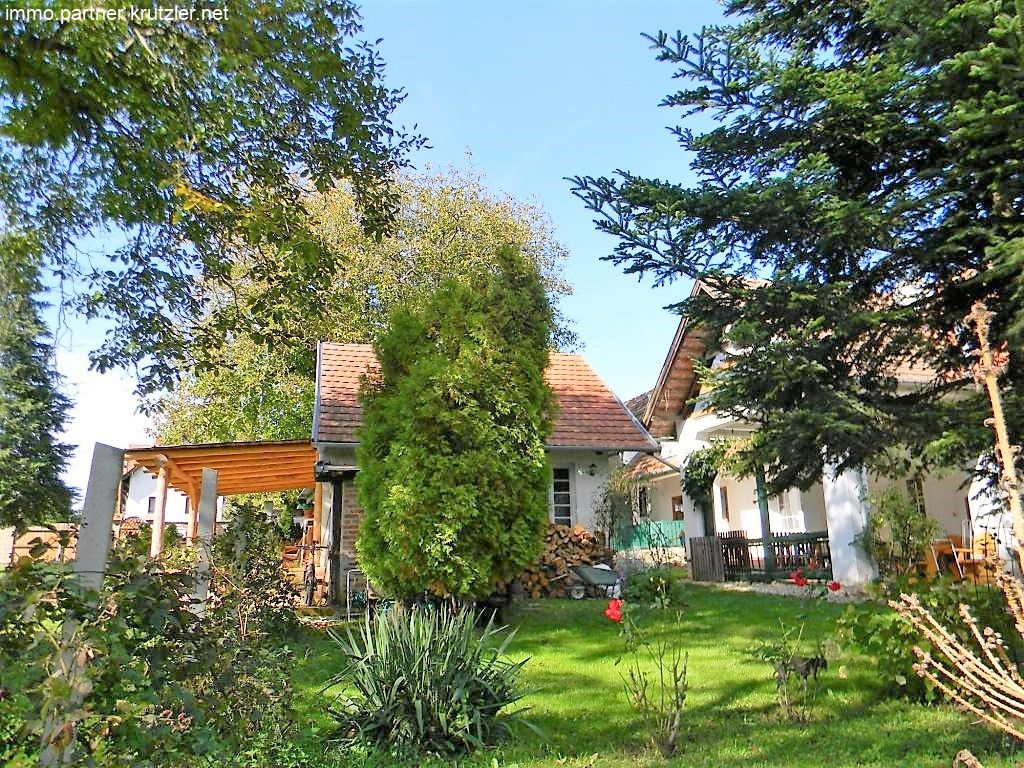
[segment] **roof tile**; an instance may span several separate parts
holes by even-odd
[[[545,377],[555,396],[558,406],[553,432],[548,441],[548,447],[629,450],[648,451],[658,446],[626,408],[601,380],[581,355],[552,352]],[[372,346],[367,344],[338,344],[325,342],[321,345],[318,376],[317,411],[314,428],[314,441],[332,443],[356,443],[363,416],[358,396],[362,378],[378,376],[379,368]]]

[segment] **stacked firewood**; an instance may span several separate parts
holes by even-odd
[[[526,595],[535,599],[543,597],[565,597],[570,585],[578,582],[569,570],[571,566],[611,563],[611,553],[599,538],[579,525],[574,527],[553,524],[548,527],[544,549],[536,563],[527,568],[519,578]]]

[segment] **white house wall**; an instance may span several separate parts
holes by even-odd
[[[566,467],[570,469],[569,475],[571,485],[572,515],[573,523],[592,530],[596,527],[595,511],[603,495],[605,485],[613,469],[621,464],[618,454],[610,455],[589,450],[569,450],[553,449],[548,452],[551,467]],[[549,480],[549,515],[551,507],[551,484]],[[595,473],[592,477],[588,471],[593,464]]]
[[[922,482],[925,511],[927,515],[938,522],[943,535],[964,535],[967,518],[967,500],[969,496],[969,490],[964,484],[968,479],[967,472],[951,472],[942,475],[932,474],[924,477]],[[873,504],[875,499],[891,487],[895,487],[908,496],[906,478],[894,479],[870,475],[868,479],[869,501]]]
[[[667,521],[673,520],[672,499],[681,495],[678,474],[674,473],[668,476],[653,479],[646,484],[648,491],[648,499],[650,510],[650,520]],[[691,516],[684,505],[684,530],[691,520]]]
[[[822,484],[818,483],[806,491],[800,492],[800,505],[804,515],[804,524],[807,532],[819,532],[827,530],[827,523],[824,492]]]
[[[140,468],[136,468],[129,475],[123,514],[123,518],[138,518],[151,523],[151,516],[149,512],[149,499],[156,496],[157,477]],[[188,521],[188,500],[185,495],[172,488],[168,488],[165,512],[165,524],[175,526],[181,534],[185,535]]]
[[[595,526],[595,510],[599,504],[607,481],[613,469],[621,465],[621,455],[589,450],[550,449],[547,454],[552,467],[566,467],[570,469],[570,474],[573,523],[592,530]],[[319,460],[328,464],[340,466],[356,466],[356,454],[352,447],[319,445]],[[323,498],[323,510],[324,541],[329,538],[329,515],[331,496],[330,492],[325,492]],[[551,505],[551,482],[549,478],[549,514]],[[595,473],[592,477],[589,473],[592,464]]]

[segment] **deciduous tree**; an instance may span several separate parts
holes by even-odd
[[[254,257],[249,269],[292,285],[310,282],[333,271],[332,253],[312,227],[306,206],[311,194],[348,180],[368,230],[381,231],[393,212],[394,197],[386,180],[404,162],[405,150],[421,142],[391,125],[391,115],[402,96],[382,83],[382,61],[371,43],[359,42],[359,16],[350,0],[286,0],[275,3],[245,1],[225,6],[223,15],[167,19],[124,12],[111,18],[77,21],[61,17],[66,4],[44,3],[4,21],[0,39],[0,238],[12,223],[34,235],[44,256],[43,268],[73,288],[83,311],[113,320],[111,333],[93,358],[101,369],[140,362],[141,387],[149,392],[171,383],[182,362],[207,362],[204,353],[229,337],[238,313],[217,313],[197,284],[230,285],[232,248],[245,247]],[[260,320],[268,308],[251,304],[245,313]]]
[[[388,327],[390,314],[400,307],[421,306],[443,282],[453,280],[468,283],[499,268],[497,256],[505,245],[517,249],[539,273],[552,306],[571,289],[560,274],[566,250],[554,239],[547,217],[540,208],[490,193],[479,176],[463,170],[402,176],[395,184],[398,201],[391,231],[382,237],[369,236],[361,225],[357,203],[349,189],[341,186],[309,202],[311,227],[332,251],[335,270],[306,285],[252,275],[250,253],[235,251],[231,292],[212,286],[210,301],[219,307],[218,314],[239,313],[233,324],[253,331],[239,331],[208,355],[214,364],[189,371],[173,393],[159,401],[159,436],[164,443],[300,438],[309,436],[312,420],[316,346],[319,341],[371,342]],[[553,342],[563,347],[574,345],[574,335],[567,321],[558,314]],[[266,308],[261,319],[250,316],[244,308],[253,304]]]

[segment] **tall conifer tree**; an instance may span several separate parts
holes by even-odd
[[[30,239],[11,233],[0,237],[0,526],[14,526],[20,529],[32,524],[66,518],[70,511],[71,493],[60,477],[70,450],[56,439],[64,424],[69,402],[57,389],[57,376],[52,366],[52,353],[40,315],[38,264],[37,253]]]

